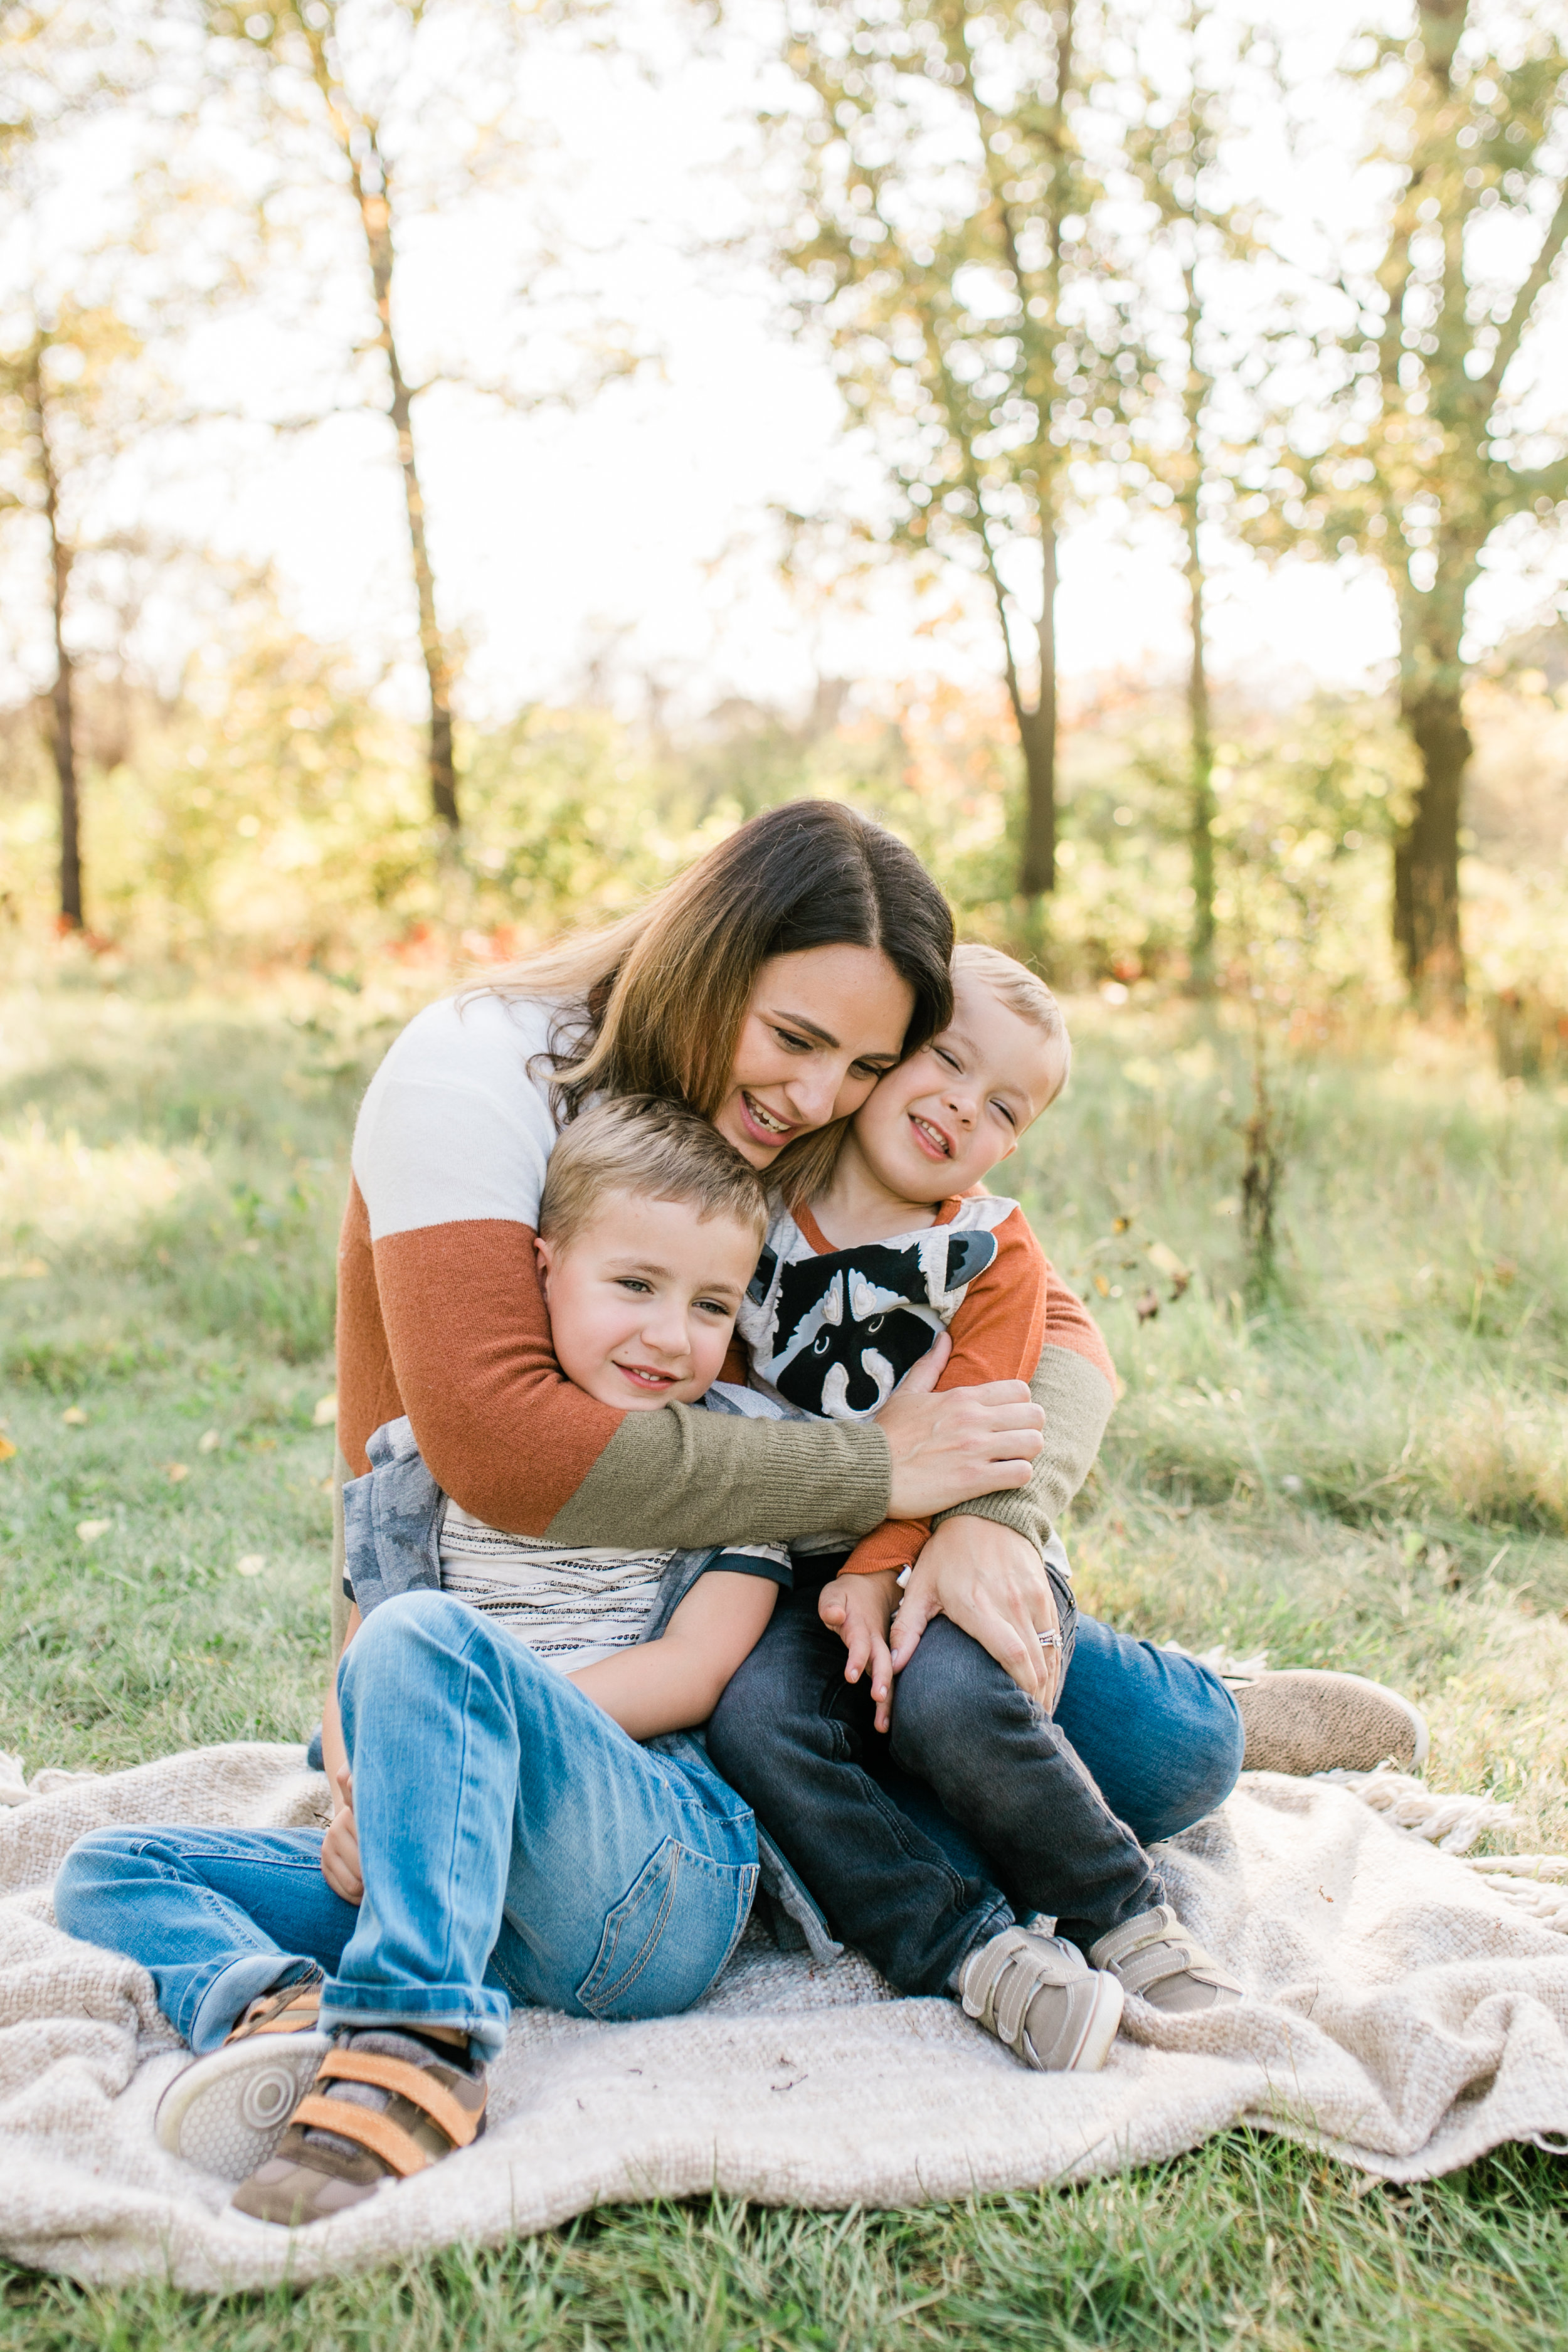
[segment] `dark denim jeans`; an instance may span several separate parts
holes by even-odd
[[[866,1952],[900,1990],[937,1992],[972,1946],[1035,1910],[1055,1915],[1062,1933],[1085,1945],[1164,1896],[1138,1838],[1172,1834],[1223,1801],[1240,1769],[1241,1728],[1234,1701],[1207,1669],[1081,1619],[1054,1721],[970,1638],[942,1618],[932,1622],[895,1687],[891,1736],[876,1736],[868,1688],[845,1684],[843,1642],[816,1618],[816,1588],[805,1589],[778,1607],[763,1640],[731,1682],[707,1730],[710,1753],[805,1882],[837,1936]]]

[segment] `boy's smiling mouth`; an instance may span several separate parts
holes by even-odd
[[[677,1376],[647,1366],[616,1362],[615,1368],[635,1386],[642,1390],[664,1389],[677,1385]]]
[[[911,1111],[908,1117],[919,1146],[930,1158],[951,1159],[953,1151],[952,1142],[943,1130],[918,1113]]]

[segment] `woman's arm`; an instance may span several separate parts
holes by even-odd
[[[573,1390],[555,1365],[532,1248],[541,1187],[554,1131],[542,1090],[528,1075],[531,1058],[548,1045],[546,1011],[483,1000],[429,1007],[394,1045],[362,1107],[338,1266],[339,1441],[353,1470],[365,1469],[364,1442],[378,1425],[406,1412],[428,1466],[445,1490],[487,1524],[576,1547],[640,1543],[680,1549],[723,1542],[737,1526],[764,1526],[783,1541],[829,1525],[867,1532],[890,1514],[921,1516],[976,1496],[1026,1485],[1040,1440],[1040,1415],[1021,1386],[933,1397],[917,1389],[893,1400],[877,1423],[753,1423],[678,1406],[625,1415]]]
[[[765,1631],[778,1587],[770,1579],[755,1575],[716,1570],[704,1574],[675,1611],[663,1635],[573,1673],[571,1678],[636,1739],[646,1740],[665,1732],[692,1727],[707,1720],[729,1680]]]
[[[351,1195],[340,1262],[339,1400],[342,1450],[354,1471],[368,1467],[364,1441],[384,1422],[406,1412],[426,1461],[442,1488],[485,1523],[577,1549],[637,1541],[672,1549],[722,1543],[737,1526],[764,1526],[784,1541],[833,1524],[862,1533],[890,1515],[923,1515],[976,1495],[1026,1484],[1043,1419],[1018,1382],[932,1397],[908,1381],[875,1423],[792,1421],[763,1423],[674,1404],[652,1412],[616,1412],[572,1387],[554,1362],[530,1227],[490,1220],[370,1239],[363,1202]]]
[[[1045,1440],[1027,1478],[1011,1487],[940,1508],[931,1517],[935,1528],[958,1517],[984,1518],[1015,1530],[1039,1553],[1093,1467],[1116,1398],[1116,1371],[1106,1343],[1092,1318],[1047,1262],[1043,1346],[1029,1384],[1032,1398],[1042,1410]]]

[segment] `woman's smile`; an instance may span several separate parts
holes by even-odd
[[[897,1063],[913,1007],[913,992],[879,949],[839,945],[779,955],[761,966],[735,1050],[728,1092],[712,1115],[713,1125],[757,1169],[768,1169],[785,1145],[857,1109],[879,1077]]]
[[[757,1096],[743,1087],[739,1090],[738,1108],[742,1122],[753,1140],[764,1146],[778,1148],[798,1130],[798,1122],[788,1121],[764,1106]]]

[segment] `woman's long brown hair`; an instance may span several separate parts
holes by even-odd
[[[679,1101],[710,1119],[722,1103],[758,971],[772,957],[842,944],[879,950],[910,989],[914,1002],[902,1051],[915,1051],[951,1019],[952,914],[945,900],[911,851],[886,830],[837,802],[804,799],[767,812],[745,824],[633,914],[610,926],[571,937],[477,984],[475,992],[543,998],[560,1006],[550,1057],[552,1087],[567,1119],[598,1094],[645,1094]],[[840,1121],[788,1146],[772,1173],[790,1199],[810,1198],[830,1171],[843,1134]]]

